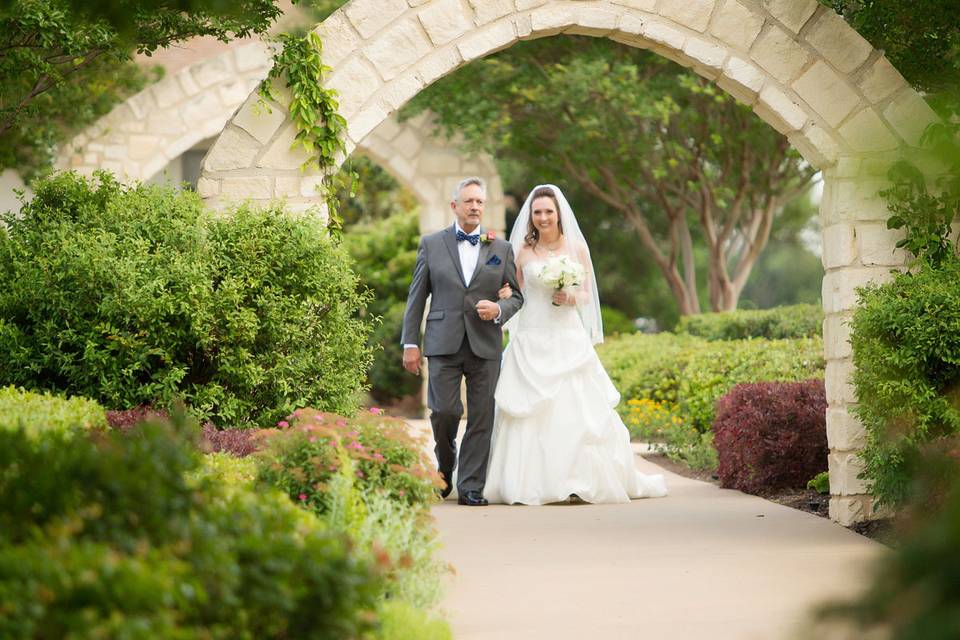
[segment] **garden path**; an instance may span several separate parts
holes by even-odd
[[[441,605],[458,640],[568,638],[678,640],[772,640],[813,637],[797,631],[811,606],[833,597],[855,595],[865,582],[864,569],[885,548],[828,520],[758,498],[670,473],[637,455],[637,468],[645,473],[665,473],[671,494],[663,499],[633,501],[624,505],[558,505],[535,507],[493,505],[485,508],[463,507],[450,499],[432,509],[444,544],[440,556],[456,568]],[[429,432],[427,421],[410,421],[415,430]]]

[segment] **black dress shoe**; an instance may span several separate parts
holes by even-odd
[[[440,496],[442,499],[446,499],[452,492],[452,486],[450,485],[446,485],[445,488],[440,491]]]
[[[473,506],[487,506],[488,502],[482,495],[482,493],[478,491],[468,491],[458,497],[458,502],[460,505]]]

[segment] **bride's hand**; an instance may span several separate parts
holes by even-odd
[[[503,299],[508,299],[512,297],[512,290],[509,283],[505,283],[502,288],[498,292],[498,298],[502,300]]]
[[[571,305],[575,304],[576,298],[572,295],[563,290],[558,290],[553,293],[552,299],[554,304],[559,305]]]

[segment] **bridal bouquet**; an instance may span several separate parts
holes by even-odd
[[[569,286],[576,286],[582,284],[585,276],[585,271],[582,265],[565,255],[549,258],[538,272],[538,279],[547,286],[559,290]],[[554,306],[558,306],[555,302]]]

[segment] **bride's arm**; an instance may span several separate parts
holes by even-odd
[[[566,289],[567,295],[566,305],[577,306],[588,303],[592,294],[592,289],[593,275],[591,269],[592,264],[586,246],[582,245],[578,245],[570,248],[571,257],[583,267],[584,271],[584,277],[583,282],[579,285]]]

